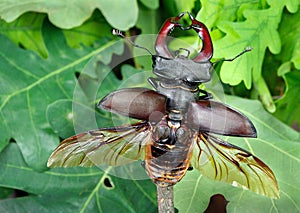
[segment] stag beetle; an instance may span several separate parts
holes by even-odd
[[[227,105],[212,100],[212,96],[207,92],[199,89],[200,84],[210,81],[211,74],[213,47],[210,35],[206,26],[188,13],[191,22],[190,26],[184,28],[180,22],[185,13],[181,13],[178,17],[169,18],[162,27],[156,39],[155,48],[156,54],[152,55],[153,63],[153,72],[157,77],[148,79],[155,90],[144,88],[132,88],[118,90],[109,94],[99,102],[98,107],[122,115],[141,120],[139,123],[121,126],[97,129],[82,133],[65,140],[57,147],[48,160],[48,167],[90,166],[104,164],[116,166],[142,159],[145,170],[154,183],[162,187],[172,186],[182,179],[190,166],[199,170],[204,175],[212,179],[224,181],[236,186],[241,186],[257,193],[271,197],[278,197],[278,188],[275,176],[269,167],[258,158],[245,150],[216,137],[215,134],[244,137],[256,137],[256,130],[253,124],[246,116]],[[177,53],[173,55],[169,49],[166,40],[167,36],[175,28],[182,30],[194,30],[202,41],[202,50],[193,58],[189,60],[189,50],[184,50],[186,54]]]

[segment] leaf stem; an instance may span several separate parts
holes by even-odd
[[[174,213],[174,199],[173,186],[171,186],[163,187],[158,184],[157,185],[157,190],[158,208],[158,213]]]

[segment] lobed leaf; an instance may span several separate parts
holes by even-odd
[[[140,182],[124,180],[113,177],[98,168],[73,168],[65,169],[61,168],[40,172],[35,171],[25,163],[19,148],[17,145],[12,143],[0,154],[0,169],[2,172],[0,179],[1,186],[23,190],[29,193],[29,196],[19,198],[0,200],[0,212],[26,212],[30,211],[34,212],[40,210],[44,212],[119,212],[121,208],[125,212],[147,212],[155,211],[156,207],[155,202],[155,187],[149,180]],[[139,202],[136,202],[138,198]]]
[[[246,190],[236,188],[232,186],[219,182],[210,180],[202,175],[196,170],[187,173],[181,182],[175,186],[175,206],[179,211],[190,212],[200,212],[204,211],[209,201],[209,197],[213,194],[223,194],[228,201],[230,201],[227,207],[228,212],[241,212],[247,210],[247,212],[298,212],[300,209],[300,199],[298,195],[300,191],[299,185],[300,185],[298,177],[300,174],[299,168],[300,164],[300,134],[285,125],[264,111],[260,103],[256,101],[251,101],[239,98],[226,96],[227,103],[240,111],[250,118],[253,122],[258,131],[258,139],[238,138],[230,137],[228,142],[243,148],[251,152],[265,162],[273,171],[278,181],[280,193],[280,198],[274,200],[254,193]]]
[[[265,51],[267,47],[274,53],[279,53],[280,49],[280,45],[279,35],[273,25],[278,25],[279,20],[272,10],[270,9],[264,11],[258,10],[249,10],[244,12],[247,21],[237,23],[229,22],[223,22],[218,25],[219,28],[226,33],[226,36],[214,42],[215,49],[217,50],[214,56],[217,58],[222,58],[226,53],[224,52],[231,52],[232,56],[231,57],[239,53],[246,47],[253,47],[252,51],[244,56],[237,59],[231,63],[224,63],[221,70],[221,78],[224,83],[228,83],[232,85],[238,85],[242,80],[248,89],[250,88],[253,80],[257,80],[261,74],[262,62],[264,58]],[[252,76],[256,76],[256,79],[252,79]]]
[[[47,106],[58,99],[72,99],[74,88],[76,84],[75,77],[75,71],[81,67],[92,57],[100,53],[98,60],[109,62],[112,53],[120,51],[118,48],[112,48],[106,51],[107,48],[116,44],[113,41],[109,42],[97,49],[84,48],[76,50],[67,46],[61,32],[46,23],[43,29],[43,33],[49,56],[47,59],[43,59],[33,52],[20,49],[4,37],[0,36],[0,42],[2,45],[0,52],[0,72],[1,77],[0,82],[1,92],[0,101],[1,99],[0,109],[2,118],[0,122],[3,129],[0,134],[0,138],[7,142],[12,137],[21,148],[25,160],[31,167],[39,170],[44,169],[49,154],[54,148],[58,142],[58,138],[54,135],[45,115]]]
[[[300,10],[294,14],[290,14],[286,13],[283,17],[282,21],[280,25],[279,30],[281,36],[282,44],[282,50],[280,54],[275,58],[282,63],[279,67],[277,71],[277,75],[283,78],[285,82],[284,94],[276,102],[277,109],[275,115],[280,119],[290,125],[294,125],[296,127],[300,125],[299,108],[299,83],[300,53],[299,48],[300,42],[300,29],[298,26],[298,20],[300,17]]]
[[[300,104],[300,99],[299,95],[300,91],[300,84],[299,86],[300,78],[300,72],[298,71],[295,71],[288,73],[283,76],[284,79],[286,84],[286,91],[282,98],[276,101],[277,105],[277,109],[276,114],[279,118],[288,123],[292,125],[299,126],[300,126],[300,117],[299,113],[300,107],[299,102]]]
[[[45,15],[34,13],[26,13],[16,20],[11,23],[7,23],[3,20],[0,20],[0,32],[5,35],[17,45],[20,45],[26,49],[33,50],[37,52],[42,56],[46,58],[47,56],[47,50],[43,41],[42,32],[42,26],[44,21]]]
[[[1,16],[5,21],[10,22],[15,20],[21,15],[26,12],[33,11],[40,13],[47,13],[51,22],[55,25],[61,28],[68,29],[79,26],[86,20],[90,17],[92,13],[95,9],[99,9],[110,24],[117,29],[124,30],[128,29],[134,25],[137,19],[138,11],[137,4],[136,0],[127,0],[122,4],[117,0],[110,1],[104,0],[79,0],[75,2],[71,0],[62,1],[58,0],[54,0],[50,1],[44,0],[37,2],[33,0],[25,0],[21,1],[15,0],[4,0],[0,2],[0,12]],[[121,19],[118,17],[123,17]]]
[[[120,53],[120,45],[116,45],[109,39],[99,41],[93,48],[81,47],[79,39],[72,39],[79,32],[89,46],[98,37],[108,33],[109,27],[106,23],[93,22],[93,18],[81,25],[98,5],[93,0],[72,2],[68,1],[44,1],[34,4],[32,0],[19,1],[13,0],[0,1],[0,15],[6,22],[17,21],[7,25],[1,24],[2,29],[7,28],[9,33],[16,29],[21,31],[9,37],[26,48],[40,51],[42,45],[38,41],[38,50],[33,48],[32,40],[43,38],[46,44],[44,53],[48,52],[49,58],[45,59],[30,51],[21,49],[4,37],[0,35],[0,124],[1,128],[0,137],[0,175],[1,196],[7,196],[5,190],[19,189],[28,192],[30,196],[0,201],[0,212],[50,211],[61,212],[119,212],[121,208],[126,212],[153,212],[157,211],[154,185],[149,181],[121,180],[95,168],[89,169],[84,168],[58,169],[45,170],[46,160],[57,144],[60,137],[70,136],[75,132],[87,130],[92,126],[88,119],[95,119],[98,126],[105,127],[113,125],[108,112],[94,111],[95,104],[101,97],[118,88],[149,85],[145,82],[149,72],[142,73],[130,66],[122,66],[123,82],[110,72],[110,68],[102,64],[109,64],[113,53]],[[278,180],[281,193],[279,199],[273,200],[218,182],[208,180],[197,171],[189,172],[175,188],[175,207],[184,212],[201,212],[206,208],[211,194],[222,193],[229,200],[228,211],[269,212],[299,212],[299,150],[299,134],[266,113],[257,101],[248,101],[234,97],[227,99],[229,104],[240,110],[253,121],[258,131],[259,139],[242,139],[230,138],[229,142],[249,150],[266,162],[274,172]],[[267,47],[274,53],[279,52],[280,46],[277,29],[284,5],[291,12],[296,12],[300,0],[286,0],[282,1],[270,0],[258,3],[252,0],[234,1],[230,0],[216,1],[201,1],[202,7],[199,20],[211,27],[217,26],[212,32],[216,58],[230,58],[250,44],[256,45],[254,50],[233,63],[223,74],[228,81],[232,78],[234,82],[247,82],[248,87],[252,82],[252,69],[260,77],[260,67]],[[297,104],[298,72],[292,71],[292,64],[298,67],[299,55],[297,40],[298,36],[298,14],[283,22],[280,31],[283,52],[278,57],[288,63],[289,67],[283,74],[288,86],[284,97],[279,103],[279,113],[283,118],[287,114],[297,119]],[[116,1],[103,1],[97,1],[106,20],[115,27],[122,30],[133,26],[137,17],[137,1],[129,0],[123,4]],[[81,49],[73,49],[68,47],[61,32],[45,23],[41,31],[37,22],[32,22],[33,32],[28,37],[19,26],[27,26],[23,17],[31,16],[27,11],[47,13],[52,23],[64,28],[78,27],[63,32],[69,45]],[[157,10],[139,10],[141,18],[138,25],[144,33],[155,33],[161,25]],[[180,12],[174,1],[165,1],[163,11],[175,15]],[[146,57],[142,62],[135,60],[136,64],[148,66],[152,61]],[[192,0],[183,5],[191,9],[199,2]],[[128,123],[128,118],[116,117],[113,122]],[[74,73],[81,73],[77,85]],[[117,73],[119,68],[113,65]],[[150,24],[146,21],[151,16]],[[231,23],[235,20],[244,22]],[[99,26],[104,27],[98,32]],[[223,37],[222,32],[228,33]],[[270,5],[269,9],[263,8]],[[44,17],[40,14],[36,17]]]

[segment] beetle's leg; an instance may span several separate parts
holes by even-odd
[[[149,79],[148,77],[148,82],[157,90],[159,82],[160,81],[156,78],[150,77]]]
[[[212,94],[207,92],[207,91],[200,89],[199,88],[199,92],[203,93],[203,95],[199,96],[199,99],[202,100],[208,100],[213,98]]]
[[[192,21],[192,23],[190,27],[195,30],[202,41],[203,45],[202,44],[202,48],[198,55],[193,58],[193,61],[198,62],[205,62],[210,60],[212,56],[213,52],[213,47],[209,32],[207,28],[203,23],[198,21],[189,13],[190,18]]]
[[[179,22],[180,18],[185,14],[185,12],[180,14],[176,17],[173,17],[166,20],[159,33],[156,40],[155,47],[156,53],[160,56],[166,57],[169,58],[173,58],[173,57],[168,48],[166,43],[166,39],[169,33],[176,27],[181,27],[181,25]]]

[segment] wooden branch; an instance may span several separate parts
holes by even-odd
[[[165,187],[159,186],[159,184],[157,184],[157,191],[158,209],[158,213],[174,213],[174,199],[173,186],[169,186]]]

